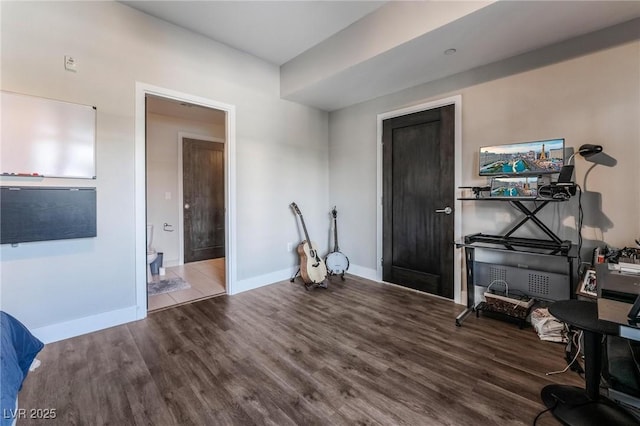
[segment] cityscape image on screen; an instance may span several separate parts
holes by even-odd
[[[564,164],[564,139],[553,139],[549,140],[489,146],[480,148],[479,160],[479,176],[512,175],[529,175],[558,173]]]
[[[516,177],[506,178],[496,177],[492,179],[491,186],[490,196],[507,197],[533,197],[537,196],[537,177]]]

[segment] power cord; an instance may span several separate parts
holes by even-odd
[[[575,334],[572,340],[575,346],[576,345],[577,346],[576,354],[572,360],[567,365],[563,370],[554,371],[545,373],[545,375],[549,375],[560,374],[565,372],[576,362],[578,357],[579,357],[581,350],[581,343],[583,332],[583,330],[579,330],[581,331],[577,334]],[[578,340],[577,344],[576,344],[575,339],[576,336],[578,336]]]
[[[579,184],[575,184],[578,191],[578,209],[579,207],[577,228],[578,234],[578,251],[577,255],[578,265],[579,270],[582,264],[581,251],[583,242],[582,231],[583,222],[584,214],[582,203],[582,190]],[[582,276],[582,271],[578,270],[578,277]]]
[[[531,426],[536,426],[537,422],[542,415],[547,412],[552,411],[557,407],[559,401],[556,398],[554,405],[543,410],[537,414],[533,421],[533,425]]]
[[[572,343],[577,346],[576,354],[572,360],[567,365],[563,370],[548,372],[547,371],[546,375],[551,375],[563,373],[567,371],[577,360],[577,359],[580,354],[581,347],[581,343],[583,331],[580,330],[579,334],[574,334],[572,339]],[[557,407],[560,400],[558,397],[552,394],[555,400],[553,405],[539,412],[536,416],[533,421],[532,426],[536,426],[539,419],[544,413],[552,411]],[[576,345],[576,336],[578,336],[578,341]]]

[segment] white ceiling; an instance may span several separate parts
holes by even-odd
[[[383,5],[386,1],[208,1],[120,1],[125,4],[151,15],[205,36],[278,65],[286,62]]]
[[[478,2],[436,1],[407,3],[399,1],[383,2],[366,1],[122,1],[127,5],[281,66],[281,94],[285,98],[330,111],[525,53],[640,17],[640,1],[487,1],[478,6]],[[376,44],[385,46],[367,55],[355,49],[354,37],[365,47]],[[449,48],[457,49],[456,54],[444,57],[443,51]],[[405,15],[413,10],[424,11],[417,18]],[[394,40],[394,32],[408,34]],[[403,21],[414,27],[409,31],[403,27]],[[435,14],[442,14],[446,19],[437,20]],[[404,9],[404,20],[397,20]],[[466,10],[460,5],[471,4]]]

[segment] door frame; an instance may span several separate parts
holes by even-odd
[[[166,98],[186,102],[206,107],[225,111],[225,204],[226,208],[225,221],[225,262],[227,294],[234,294],[234,289],[237,278],[236,212],[236,106],[201,97],[136,81],[135,88],[135,98],[134,179],[135,193],[134,198],[135,220],[135,275],[136,319],[141,319],[147,317],[146,248],[146,143],[145,139],[146,129],[146,116],[145,99],[148,94]]]
[[[462,95],[449,97],[383,113],[377,115],[377,210],[376,273],[376,279],[382,282],[383,234],[383,156],[382,136],[383,130],[383,120],[450,105],[454,105],[455,110],[454,161],[454,183],[455,187],[454,202],[454,240],[459,240],[462,234],[461,219],[461,202],[458,198],[462,195],[459,188],[462,184],[461,162],[462,154],[462,124],[461,119]],[[461,250],[454,250],[454,302],[460,304],[465,300],[462,296],[461,274],[462,270],[462,255]]]
[[[178,237],[180,242],[179,253],[179,265],[184,265],[184,212],[183,171],[183,147],[184,139],[193,139],[211,142],[221,143],[225,144],[225,153],[227,148],[226,143],[224,138],[210,137],[184,132],[178,132],[178,198],[178,210],[179,214],[178,223]],[[227,166],[225,162],[225,167]]]

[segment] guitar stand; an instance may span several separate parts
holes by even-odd
[[[344,272],[343,272],[340,274],[329,273],[329,276],[333,276],[340,275],[342,281],[345,281]]]
[[[320,283],[309,283],[311,284],[304,283],[304,286],[307,291],[311,290],[309,289],[322,288],[327,289],[328,287],[328,283],[324,280]],[[293,277],[290,278],[290,282],[292,283],[294,282],[296,277],[300,276],[300,269],[299,267],[296,273],[295,273]]]
[[[310,289],[321,288],[326,289],[328,288],[328,284],[324,281],[320,282],[322,283],[316,283],[306,284],[305,282],[305,288],[308,292]]]

